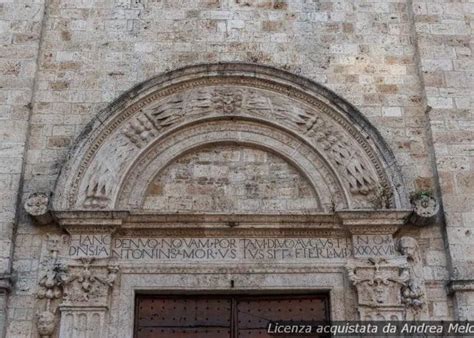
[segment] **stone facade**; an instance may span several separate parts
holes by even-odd
[[[91,336],[120,336],[119,332],[131,332],[133,324],[133,299],[135,290],[199,289],[228,290],[230,276],[240,290],[295,288],[330,290],[333,319],[392,318],[473,319],[474,289],[472,235],[474,208],[472,106],[472,2],[460,0],[327,1],[233,0],[160,1],[152,0],[17,0],[0,0],[0,120],[0,332],[8,337],[74,336],[75,320],[86,318],[97,329]],[[128,238],[163,238],[180,238],[276,238],[331,238],[349,251],[327,251],[313,263],[301,258],[301,267],[270,267],[220,260],[214,267],[204,260],[202,268],[168,262],[157,266],[145,260],[143,266],[122,255],[109,260],[114,245]],[[412,221],[406,224],[410,193],[416,199],[433,196],[441,208],[441,214],[428,222]],[[103,238],[92,255],[79,253],[84,239],[88,235]],[[397,280],[384,289],[368,289],[368,285],[386,285],[386,279]],[[175,214],[176,209],[186,213],[179,216],[159,216],[160,211]],[[87,302],[88,294],[96,295],[97,303]],[[225,63],[193,68],[191,64]],[[217,267],[223,278],[211,278]],[[384,246],[377,245],[378,235],[384,238]]]

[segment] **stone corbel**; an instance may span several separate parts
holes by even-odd
[[[438,202],[436,198],[428,194],[418,194],[411,197],[411,202],[413,206],[413,211],[410,217],[410,223],[417,226],[424,226],[432,224],[436,221],[439,213],[440,207]]]
[[[42,225],[46,225],[52,223],[54,220],[52,216],[51,212],[49,208],[49,195],[45,193],[33,193],[29,195],[24,204],[25,211],[34,219],[37,224]]]

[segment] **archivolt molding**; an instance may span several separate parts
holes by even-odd
[[[408,203],[392,155],[376,130],[350,105],[326,89],[310,81],[270,67],[244,64],[217,64],[187,67],[158,77],[134,88],[101,113],[86,129],[79,139],[59,177],[53,199],[53,209],[58,210],[97,209],[103,210],[137,208],[141,206],[128,203],[138,197],[146,184],[156,173],[150,169],[162,167],[182,152],[204,144],[226,142],[246,143],[275,152],[294,164],[312,183],[319,196],[322,209],[327,212],[331,205],[336,208],[369,208],[380,189],[391,195],[390,208],[404,208]]]
[[[328,210],[332,204],[346,206],[347,197],[339,181],[334,179],[335,173],[330,166],[325,163],[324,159],[307,146],[296,139],[274,128],[266,126],[262,123],[258,123],[234,119],[232,123],[227,120],[208,121],[190,126],[179,131],[175,131],[172,136],[163,139],[163,141],[150,146],[148,151],[143,153],[128,171],[120,185],[122,187],[117,198],[117,208],[122,209],[129,207],[138,208],[142,206],[146,190],[154,176],[158,172],[177,157],[194,149],[210,144],[235,143],[257,147],[276,153],[299,169],[315,188],[321,210]]]

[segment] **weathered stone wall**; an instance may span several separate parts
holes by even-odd
[[[28,123],[34,91],[35,79],[43,18],[44,1],[25,0],[23,1],[0,1],[0,8],[0,336],[4,334],[8,287],[10,283],[12,245],[14,241],[15,225],[18,193],[22,186],[22,171],[28,132]],[[17,320],[30,319],[32,310],[16,311],[13,315]]]
[[[315,212],[319,210],[317,197],[309,182],[291,165],[279,157],[263,150],[247,147],[227,145],[210,147],[194,151],[175,160],[156,177],[150,186],[145,201],[144,208],[170,212],[183,211],[204,212],[263,213],[300,211]]]
[[[453,270],[453,290],[459,289],[456,294],[457,306],[457,317],[462,318],[473,318],[474,308],[474,294],[467,292],[473,289],[474,271],[473,267],[474,255],[472,231],[474,224],[474,124],[472,95],[474,86],[473,76],[474,66],[472,54],[472,30],[474,10],[474,3],[467,1],[431,1],[415,0],[413,4],[417,37],[425,95],[429,109],[428,113],[432,135],[434,164],[439,176],[441,195],[443,201],[446,221],[446,229]]]
[[[1,174],[0,253],[1,273],[8,270],[17,195],[22,177],[25,187],[18,193],[23,197],[32,192],[53,190],[54,183],[68,151],[81,130],[100,110],[126,90],[156,74],[190,64],[225,61],[244,61],[272,65],[305,76],[330,88],[353,104],[378,128],[393,150],[402,171],[408,191],[435,189],[437,166],[448,227],[449,249],[458,272],[457,279],[469,279],[474,255],[470,246],[473,208],[472,144],[472,75],[471,34],[472,4],[465,1],[394,0],[366,1],[205,0],[198,1],[156,0],[49,0],[43,20],[43,1],[6,1],[0,2],[0,26],[3,30],[0,63],[2,104],[0,108]],[[7,337],[31,337],[34,331],[35,298],[41,242],[45,233],[56,228],[38,228],[24,215],[20,215],[17,226],[13,269],[19,277],[9,300]],[[416,231],[422,251],[430,316],[434,319],[452,318],[451,305],[444,286],[449,277],[443,233],[439,225]],[[460,303],[459,316],[466,317],[472,309]],[[27,150],[24,172],[21,167],[26,143]],[[426,115],[426,101],[433,109]],[[37,53],[43,23],[41,48]]]

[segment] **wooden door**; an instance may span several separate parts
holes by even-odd
[[[177,296],[139,295],[136,299],[135,322],[135,338],[268,338],[272,336],[267,333],[267,329],[269,321],[320,321],[329,320],[329,299],[327,295],[277,295],[265,296],[231,295],[216,296],[218,295],[198,296],[189,295]]]

